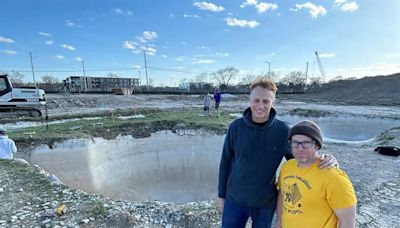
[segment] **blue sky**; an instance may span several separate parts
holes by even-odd
[[[86,75],[105,76],[111,72],[123,77],[141,77],[143,83],[145,78],[143,54],[144,49],[147,55],[148,74],[155,85],[176,85],[184,78],[191,79],[203,72],[209,73],[225,67],[232,66],[240,70],[240,75],[252,74],[257,75],[269,72],[267,61],[271,63],[271,71],[275,71],[282,77],[292,70],[304,71],[309,61],[309,74],[319,75],[314,52],[319,52],[328,80],[337,76],[350,77],[370,76],[400,72],[400,0],[365,0],[361,1],[341,0],[326,0],[312,1],[290,0],[281,1],[231,0],[196,1],[184,0],[64,0],[1,0],[0,7],[2,14],[0,21],[0,71],[18,71],[25,75],[25,80],[31,80],[29,51],[32,55],[37,79],[47,74],[62,79],[70,75],[82,75],[82,59],[85,63]]]

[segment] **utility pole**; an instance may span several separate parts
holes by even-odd
[[[84,92],[87,92],[87,82],[85,72],[84,60],[82,58],[82,62],[83,76],[84,88]]]
[[[147,69],[147,67],[146,54],[145,50],[143,50],[144,56],[145,70],[146,79],[147,85],[147,90],[149,90],[149,83]]]
[[[39,91],[36,84],[34,69],[32,57],[32,53],[30,52],[29,51],[31,66],[32,72],[34,85],[36,90],[36,95],[38,99],[39,102]]]
[[[140,87],[142,83],[141,76],[141,71],[140,70],[138,71],[139,75],[139,85]]]
[[[268,76],[270,79],[270,70],[271,62],[265,61],[267,62],[264,62],[268,64]]]
[[[32,57],[32,53],[30,52],[29,51],[31,66],[33,78],[33,80],[35,88],[37,88],[36,83],[34,69]]]
[[[307,84],[308,70],[308,62],[307,60],[306,67],[305,79],[305,83],[304,92],[308,91],[307,90]]]

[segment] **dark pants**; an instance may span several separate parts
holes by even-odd
[[[252,221],[252,228],[270,228],[275,210],[275,204],[269,207],[257,208],[253,208],[243,207],[239,205],[235,202],[231,200],[227,199],[224,204],[223,214],[222,221],[222,228],[244,228],[249,217],[251,217]]]

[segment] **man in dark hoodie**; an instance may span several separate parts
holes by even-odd
[[[272,220],[275,210],[277,198],[277,191],[275,183],[276,177],[276,172],[283,157],[288,160],[293,158],[287,138],[290,130],[289,126],[282,121],[276,119],[276,112],[273,107],[277,88],[274,82],[264,77],[256,80],[250,87],[250,107],[245,110],[242,117],[232,122],[229,127],[225,140],[223,149],[219,171],[218,197],[220,198],[220,206],[223,211],[222,222],[222,228],[244,228],[249,217],[251,217],[253,227],[271,227]],[[320,163],[320,168],[328,166],[333,167],[336,163],[336,159],[331,156],[326,156]]]

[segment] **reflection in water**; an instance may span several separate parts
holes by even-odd
[[[218,168],[224,136],[213,135],[205,133],[194,135],[185,134],[181,136],[167,131],[154,134],[150,138],[136,139],[129,137],[121,137],[116,140],[109,141],[97,138],[94,143],[70,141],[64,143],[51,150],[46,147],[37,148],[31,155],[31,162],[39,165],[53,173],[67,185],[108,196],[115,199],[140,200],[159,200],[179,203],[215,199],[217,192],[217,180]]]
[[[371,139],[375,137],[384,131],[394,127],[400,126],[400,120],[385,118],[369,118],[343,115],[339,116],[319,117],[318,118],[312,117],[306,118],[302,116],[296,116],[285,115],[277,117],[292,126],[297,122],[302,120],[307,119],[311,120],[315,122],[321,127],[323,134],[324,138],[333,141],[363,141]]]

